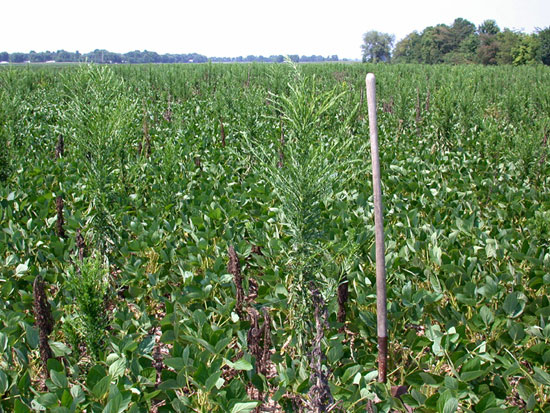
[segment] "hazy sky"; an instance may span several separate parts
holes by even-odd
[[[395,34],[397,41],[414,30],[422,31],[426,26],[442,23],[451,24],[456,17],[463,17],[478,25],[485,19],[495,19],[501,28],[506,27],[530,32],[550,25],[550,0],[338,0],[329,1],[293,0],[235,0],[231,1],[211,0],[178,1],[174,0],[0,0],[0,51],[23,52],[65,49],[85,53],[95,49],[103,49],[123,53],[133,50],[151,50],[160,53],[199,53],[209,56],[269,55],[273,54],[326,55],[336,54],[341,58],[360,58],[362,34],[371,29]]]

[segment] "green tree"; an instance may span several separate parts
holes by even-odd
[[[42,56],[41,58],[43,62],[55,60],[55,55],[54,53],[49,51],[44,51],[46,52],[42,52],[38,53]]]
[[[394,57],[397,62],[405,62],[410,63],[415,62],[432,64],[445,62],[450,63],[467,63],[475,61],[475,56],[479,42],[476,33],[475,25],[467,20],[462,18],[457,18],[450,27],[444,24],[428,27],[420,34],[413,32],[407,36],[396,45],[394,52]]]
[[[416,31],[414,31],[408,35],[397,43],[393,52],[393,58],[394,62],[399,63],[422,63],[421,50],[421,35]]]
[[[395,37],[393,34],[383,33],[376,31],[369,31],[363,35],[363,43],[361,47],[362,51],[362,58],[363,62],[369,62],[373,63],[380,62],[389,62],[391,59],[391,51]]]
[[[539,30],[538,35],[540,48],[539,51],[542,63],[546,65],[550,65],[550,26],[540,31]]]
[[[476,29],[475,25],[471,22],[465,19],[461,18],[457,18],[453,23],[450,29],[451,38],[454,48],[460,47],[461,43],[467,39],[472,35],[475,34]]]
[[[476,33],[472,33],[466,38],[462,41],[459,47],[459,52],[461,56],[464,60],[462,63],[475,63],[477,56],[477,51],[480,45],[480,41],[479,37]]]
[[[496,35],[500,33],[500,29],[495,20],[489,19],[483,22],[478,28],[478,32],[480,39],[480,45],[478,49],[478,58],[479,62],[485,65],[492,65],[497,64],[497,55],[500,49],[500,44]]]
[[[441,28],[431,26],[428,27],[422,32],[420,44],[420,54],[422,63],[432,64],[443,63],[442,54],[439,46],[441,35]]]
[[[12,63],[22,63],[28,60],[29,58],[28,54],[24,53],[13,53],[9,55],[10,61]]]
[[[32,49],[29,53],[29,60],[34,63],[39,62],[44,62],[43,57],[41,53],[37,53],[33,50]]]
[[[73,61],[72,53],[68,52],[64,50],[59,50],[56,52],[55,61],[58,62],[69,62]]]
[[[538,36],[534,35],[522,35],[518,45],[512,50],[513,64],[517,65],[530,64],[534,64],[540,61],[539,57],[540,53],[540,40]]]
[[[477,37],[475,34],[476,28],[474,24],[463,18],[457,18],[450,27],[443,25],[436,26],[435,39],[443,61],[447,63],[452,63],[456,64],[469,63],[475,60],[475,53],[472,53],[472,48],[476,43],[476,39],[471,36]]]
[[[451,28],[444,24],[440,24],[434,27],[433,34],[433,39],[441,57],[446,54],[452,51],[456,46],[453,38],[453,34]]]
[[[503,31],[497,34],[497,40],[499,44],[499,49],[496,56],[496,60],[497,64],[510,64],[514,63],[514,56],[513,51],[520,45],[523,34],[513,31],[509,29],[505,28]]]
[[[496,35],[484,34],[480,34],[480,45],[477,52],[478,56],[479,62],[485,65],[493,65],[497,64],[497,55],[499,52],[499,43]]]
[[[478,33],[481,35],[495,35],[499,33],[500,29],[495,20],[489,19],[483,22],[478,28]]]
[[[5,62],[9,61],[9,54],[6,52],[0,52],[0,62]]]

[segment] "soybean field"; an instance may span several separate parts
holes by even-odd
[[[390,412],[489,412],[550,411],[550,68],[542,66],[507,67],[365,64],[206,64],[190,65],[125,65],[7,66],[0,68],[0,412]],[[389,353],[387,383],[378,382],[373,198],[365,78],[368,71],[376,74],[387,280]]]

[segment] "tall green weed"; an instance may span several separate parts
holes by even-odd
[[[74,266],[69,269],[64,287],[72,298],[73,304],[68,307],[68,312],[64,317],[64,331],[73,346],[73,351],[79,352],[80,343],[84,343],[89,356],[99,358],[108,344],[108,338],[107,329],[110,323],[106,308],[109,290],[108,277],[108,270],[100,256],[84,258],[80,266]]]

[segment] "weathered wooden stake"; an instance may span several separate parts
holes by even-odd
[[[376,278],[377,300],[377,328],[379,353],[378,362],[378,382],[386,382],[387,368],[387,349],[388,345],[387,330],[386,282],[384,236],[381,185],[378,142],[376,102],[376,93],[375,78],[374,74],[370,73],[366,77],[366,84],[369,119],[370,137],[374,203],[375,229],[376,255]]]

